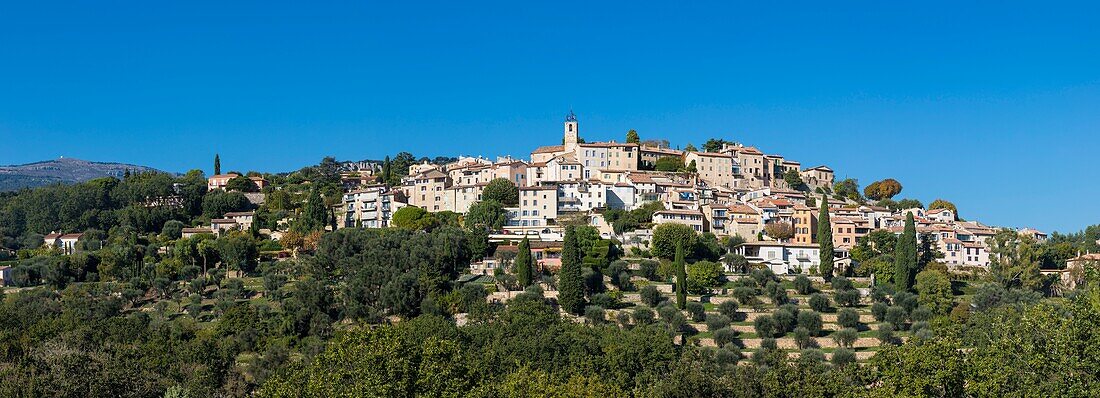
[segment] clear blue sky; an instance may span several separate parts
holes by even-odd
[[[939,196],[956,202],[963,217],[1000,225],[1068,231],[1099,223],[1100,79],[1100,7],[1097,3],[935,2],[726,2],[551,2],[447,3],[354,1],[313,4],[210,2],[90,1],[86,2],[10,1],[0,7],[0,164],[15,164],[64,156],[141,164],[172,171],[211,167],[216,152],[227,170],[289,171],[331,155],[341,159],[379,158],[405,149],[417,155],[527,155],[535,146],[560,143],[562,117],[572,107],[580,117],[582,136],[590,140],[620,139],[633,127],[645,138],[665,138],[680,146],[722,136],[813,165],[824,163],[864,184],[886,177],[898,178],[905,187],[902,196],[930,202]]]

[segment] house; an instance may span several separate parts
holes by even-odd
[[[737,186],[737,176],[741,175],[735,159],[728,153],[692,152],[687,152],[684,157],[684,162],[689,165],[694,162],[699,179],[711,186],[729,187],[731,188]]]
[[[201,234],[210,234],[215,232],[211,227],[208,226],[204,227],[186,227],[182,229],[182,238],[190,238],[196,235]]]
[[[231,219],[243,230],[249,230],[253,222],[255,213],[251,211],[246,212],[230,212],[225,214],[223,218],[227,219]]]
[[[654,212],[652,221],[656,225],[668,223],[677,223],[689,226],[698,233],[704,232],[704,220],[703,213],[698,210],[661,210]]]
[[[366,228],[378,228],[389,227],[393,212],[404,206],[404,194],[398,190],[391,190],[385,184],[378,184],[364,187],[344,194],[344,214],[342,226],[344,228],[360,226]]]
[[[831,168],[822,165],[804,170],[800,173],[803,182],[812,187],[832,187],[834,183],[834,172]]]
[[[227,174],[220,174],[212,176],[208,178],[208,185],[207,190],[212,191],[216,189],[224,190],[228,183],[232,179],[241,176],[236,173],[229,173]]]
[[[62,234],[54,232],[45,236],[44,237],[44,244],[52,246],[60,250],[62,253],[67,255],[72,254],[77,250],[77,245],[80,239],[83,235],[83,233],[68,234]]]
[[[12,276],[13,268],[10,266],[0,266],[0,286],[12,286],[14,282]]]
[[[537,230],[556,224],[558,216],[559,204],[558,187],[554,185],[543,185],[545,186],[519,187],[519,205],[517,210],[518,216],[514,223],[513,227],[520,227],[525,230],[527,226]]]
[[[408,199],[408,204],[422,208],[431,212],[437,212],[450,209],[446,208],[447,202],[444,190],[450,185],[450,179],[448,175],[438,170],[434,169],[426,172],[403,178],[403,184],[406,195]]]
[[[1017,231],[1018,235],[1029,237],[1039,242],[1043,242],[1047,240],[1048,235],[1045,233],[1035,229],[1031,228],[1024,228]]]
[[[227,231],[237,229],[240,227],[236,220],[231,218],[221,218],[217,219],[211,219],[211,229],[215,234],[219,235]]]
[[[767,267],[777,274],[802,274],[813,273],[820,264],[820,252],[818,245],[774,242],[747,242],[736,249],[738,253],[745,257],[751,263],[761,264]]]
[[[666,157],[683,158],[684,151],[650,146],[639,146],[639,169],[650,170],[654,170],[657,160]]]

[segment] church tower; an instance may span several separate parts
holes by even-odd
[[[566,116],[564,124],[564,150],[567,152],[573,152],[578,143],[579,139],[578,123],[575,115],[571,109],[570,113]]]

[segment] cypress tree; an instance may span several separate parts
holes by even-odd
[[[391,177],[392,171],[392,167],[390,157],[386,156],[383,163],[381,175],[379,179],[381,183],[389,184]]]
[[[684,310],[686,307],[687,281],[684,254],[684,249],[682,243],[677,243],[674,265],[676,273],[676,289],[677,307]]]
[[[215,154],[214,165],[214,174],[216,175],[220,175],[221,173],[220,157],[219,154]]]
[[[311,192],[302,212],[300,219],[297,223],[300,232],[310,232],[324,229],[328,216],[328,212],[326,212],[324,204],[318,189],[314,188]]]
[[[565,232],[561,259],[562,263],[559,273],[559,293],[558,300],[561,307],[566,312],[579,315],[583,313],[584,303],[584,289],[581,270],[581,259],[577,240],[573,226],[567,226]]]
[[[897,292],[910,290],[914,277],[914,272],[918,264],[918,254],[916,238],[916,231],[914,219],[911,212],[907,214],[904,230],[902,235],[898,238],[894,254],[895,258],[895,270],[894,281]]]
[[[516,277],[521,287],[528,287],[532,282],[532,275],[533,261],[528,238],[525,236],[521,241],[518,248],[518,253],[515,259],[514,264]]]
[[[817,237],[819,242],[820,262],[819,268],[822,276],[827,283],[832,279],[834,271],[834,258],[833,254],[834,250],[827,196],[823,194],[818,219]]]

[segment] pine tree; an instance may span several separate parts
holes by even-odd
[[[640,142],[640,138],[638,134],[635,130],[632,129],[627,132],[626,137],[626,142],[629,143],[638,143]]]
[[[559,293],[558,300],[561,307],[566,312],[579,315],[583,313],[584,303],[584,289],[581,271],[581,258],[578,245],[573,226],[567,226],[565,232],[561,260],[562,264],[559,273]]]
[[[527,237],[524,237],[519,244],[517,256],[514,261],[515,273],[518,282],[521,287],[529,286],[532,282],[532,276],[533,260],[529,241]]]
[[[220,175],[221,173],[220,157],[219,154],[215,154],[214,165],[214,174],[216,175]]]
[[[828,201],[827,196],[823,194],[818,219],[818,223],[817,238],[819,242],[820,262],[819,268],[822,276],[827,283],[832,279],[834,271],[834,248],[831,227],[831,222],[828,207]]]
[[[677,243],[674,265],[674,268],[676,272],[676,289],[677,307],[681,309],[686,309],[686,304],[687,284],[686,269],[684,257],[684,249],[681,243]]]
[[[300,218],[296,223],[298,232],[310,232],[324,229],[328,216],[323,200],[318,189],[312,189],[305,205]]]
[[[896,290],[900,292],[910,290],[915,276],[915,271],[918,265],[918,254],[916,238],[916,231],[914,219],[912,213],[907,213],[905,226],[902,235],[898,238],[894,254],[895,258],[895,270],[894,281]]]

